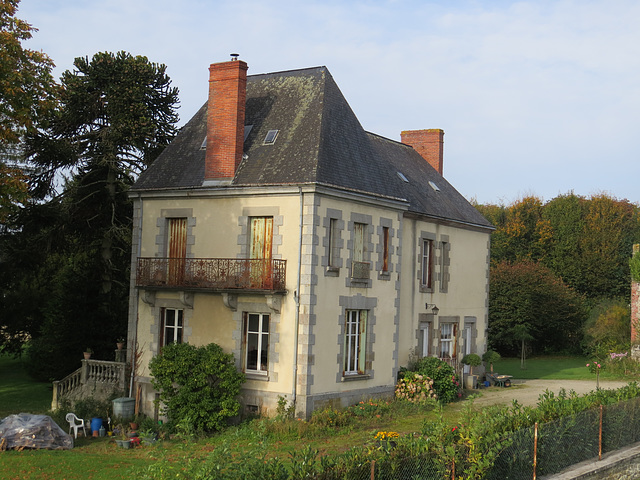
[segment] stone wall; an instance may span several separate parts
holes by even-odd
[[[626,448],[609,453],[603,456],[602,460],[589,460],[575,465],[558,474],[549,476],[541,477],[541,480],[630,480],[640,478],[640,442]]]

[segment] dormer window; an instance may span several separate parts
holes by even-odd
[[[433,181],[429,181],[428,183],[434,191],[439,192],[440,190],[440,189]]]
[[[200,147],[200,150],[206,150],[207,141],[207,137],[205,136],[203,141]]]
[[[263,145],[272,145],[274,144],[279,132],[279,130],[269,130],[266,135],[264,140]]]

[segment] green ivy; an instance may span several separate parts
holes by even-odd
[[[630,265],[631,279],[636,282],[640,282],[640,252],[635,252],[632,257],[630,261]]]
[[[189,344],[173,344],[164,347],[161,354],[153,358],[149,365],[153,377],[152,382],[154,388],[160,392],[160,400],[170,421],[186,432],[212,432],[222,430],[227,424],[227,420],[239,414],[240,406],[237,397],[245,376],[236,369],[233,355],[225,353],[219,345],[213,343],[199,348]]]

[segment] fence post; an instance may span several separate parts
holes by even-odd
[[[84,360],[81,360],[82,364],[81,369],[81,384],[83,385],[87,383],[89,379],[89,360],[83,359]]]
[[[57,410],[59,407],[58,391],[60,382],[58,381],[53,381],[53,391],[51,409],[53,411]]]
[[[535,422],[534,429],[534,448],[533,469],[533,480],[536,480],[537,458],[537,454],[538,432],[538,422]]]
[[[599,420],[599,452],[598,459],[601,460],[602,458],[602,443],[603,423],[603,406],[601,403],[600,407]]]
[[[371,480],[375,480],[375,460],[372,460],[371,465],[371,477],[370,475]]]

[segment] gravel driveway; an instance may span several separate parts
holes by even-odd
[[[596,386],[595,380],[550,380],[538,379],[536,380],[514,380],[512,387],[505,388],[497,387],[483,388],[478,391],[482,396],[473,400],[474,406],[479,406],[501,404],[510,404],[514,398],[521,404],[525,406],[536,406],[540,394],[548,389],[557,395],[563,387],[568,393],[571,389],[580,395],[595,390]],[[600,380],[600,387],[606,389],[616,389],[629,383],[625,381],[606,381]]]

